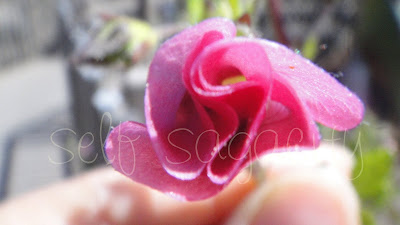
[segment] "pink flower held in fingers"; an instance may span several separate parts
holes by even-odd
[[[284,151],[287,146],[317,147],[319,142],[319,134],[315,121],[338,130],[351,129],[361,122],[363,114],[363,105],[356,95],[343,86],[322,69],[280,44],[262,39],[236,37],[235,25],[228,19],[213,18],[185,30],[165,42],[156,53],[149,70],[145,101],[146,125],[126,121],[113,129],[106,141],[106,154],[115,169],[138,182],[185,200],[200,200],[214,195],[223,189],[235,176],[244,167],[261,155],[275,151]]]

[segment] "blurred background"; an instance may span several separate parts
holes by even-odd
[[[353,183],[362,201],[362,216],[364,224],[400,224],[400,166],[399,162],[400,118],[400,0],[394,0],[170,0],[0,0],[0,127],[0,200],[7,199],[98,166],[105,166],[107,162],[102,151],[105,139],[110,127],[126,120],[144,122],[143,99],[148,67],[153,54],[160,43],[177,32],[208,17],[227,17],[236,21],[240,35],[267,38],[284,44],[323,67],[362,98],[367,108],[365,120],[357,129],[345,132],[337,132],[321,126],[324,140],[348,146],[353,152],[356,160]]]

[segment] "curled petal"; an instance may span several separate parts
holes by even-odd
[[[184,179],[193,179],[199,175],[206,164],[190,156],[194,156],[196,152],[195,146],[197,138],[203,131],[213,129],[213,126],[208,116],[195,100],[191,99],[188,95],[182,79],[182,72],[184,64],[189,55],[202,39],[205,34],[211,31],[216,34],[217,33],[223,38],[234,37],[236,33],[236,29],[234,25],[231,21],[226,19],[217,18],[207,20],[193,27],[187,29],[165,42],[156,53],[149,70],[148,85],[146,89],[145,104],[146,121],[149,133],[153,143],[154,150],[164,168],[172,175]],[[202,137],[208,136],[209,140],[203,142],[206,146],[198,148],[210,150],[208,151],[197,151],[201,154],[203,154],[204,160],[208,159],[215,144],[215,135],[209,134]],[[193,114],[187,115],[188,110]],[[180,143],[182,139],[185,143]]]
[[[207,168],[210,179],[217,183],[224,183],[231,179],[236,173],[254,138],[265,113],[262,107],[264,106],[267,100],[271,82],[273,79],[268,58],[264,50],[256,41],[240,38],[224,40],[214,42],[206,47],[194,61],[193,63],[189,60],[185,66],[186,69],[183,75],[186,86],[192,96],[207,108],[222,115],[230,113],[233,109],[237,119],[233,121],[218,121],[212,120],[214,124],[225,122],[226,126],[221,126],[215,127],[218,133],[225,133],[229,136],[224,136],[220,139],[218,153],[213,155],[213,160]],[[243,77],[242,82],[223,85],[225,80],[238,77]],[[236,126],[232,128],[232,122]],[[228,127],[232,129],[226,132]]]
[[[229,181],[237,172],[237,168],[243,163],[241,163],[244,159],[252,142],[257,134],[258,127],[259,127],[265,114],[262,105],[265,105],[266,97],[264,89],[259,86],[250,86],[249,88],[236,91],[229,96],[228,101],[235,106],[239,106],[240,110],[236,111],[239,118],[239,123],[235,133],[231,136],[230,140],[220,144],[222,148],[207,167],[209,177],[216,183],[223,183]],[[240,116],[247,114],[246,118]]]
[[[255,157],[249,160],[254,160],[258,157],[266,153],[274,152],[278,149],[287,148],[294,146],[298,146],[309,147],[309,149],[316,148],[319,144],[319,132],[316,125],[301,101],[296,94],[295,90],[290,87],[285,80],[275,80],[273,84],[273,90],[271,96],[271,101],[266,104],[266,115],[259,128],[258,135],[253,144],[252,155],[248,157]]]
[[[200,103],[208,108],[224,113],[229,112],[228,108],[234,110],[238,119],[236,129],[231,131],[231,137],[236,132],[244,131],[250,135],[249,144],[252,136],[257,132],[258,125],[264,115],[264,111],[260,111],[261,107],[268,100],[268,96],[273,78],[268,58],[263,48],[256,42],[250,39],[238,38],[223,40],[209,44],[196,59],[190,67],[192,69],[184,74],[184,78],[187,88],[190,92]],[[232,78],[241,77],[241,82],[224,85],[222,81]],[[224,127],[230,127],[227,123]]]
[[[329,127],[339,130],[345,130],[353,128],[361,122],[363,116],[364,110],[363,104],[359,98],[329,74],[322,69],[316,66],[310,61],[293,52],[293,51],[280,44],[266,40],[259,40],[259,42],[264,48],[270,60],[271,65],[276,74],[287,80],[296,91],[300,99],[306,102],[308,109],[315,120]]]
[[[203,105],[215,99],[219,101],[223,101],[225,97],[230,95],[237,90],[256,85],[262,86],[267,92],[273,77],[271,72],[271,66],[266,53],[261,45],[252,39],[238,38],[217,41],[207,46],[196,58],[193,63],[189,62],[185,67],[188,68],[183,75],[187,89],[200,100]],[[229,85],[223,85],[224,80],[235,77],[236,76],[243,76],[243,82],[234,83]]]
[[[205,172],[201,174],[195,179],[189,181],[181,180],[171,176],[165,171],[152,147],[151,141],[145,126],[138,123],[128,121],[121,124],[112,130],[107,139],[105,149],[108,159],[114,168],[121,173],[129,177],[133,180],[151,187],[181,200],[187,200],[191,201],[204,199],[214,195],[224,188],[224,185],[219,185],[210,181]]]
[[[272,86],[272,90],[269,101],[264,105],[263,110],[265,110],[265,116],[259,124],[258,129],[257,136],[254,136],[252,146],[244,145],[243,141],[250,137],[248,132],[239,131],[221,151],[216,159],[208,167],[210,179],[217,183],[229,181],[241,169],[261,156],[267,153],[280,152],[284,149],[294,146],[299,146],[308,147],[307,149],[316,148],[319,144],[319,133],[316,125],[295,92],[285,80],[275,80]]]

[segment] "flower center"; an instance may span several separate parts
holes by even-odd
[[[237,75],[235,76],[229,77],[224,79],[221,83],[223,85],[229,85],[241,82],[246,81],[246,80],[245,76],[241,75]]]

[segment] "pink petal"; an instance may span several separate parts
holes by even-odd
[[[212,162],[208,166],[208,175],[213,182],[220,183],[227,182],[235,176],[239,167],[244,159],[252,142],[257,134],[257,130],[265,114],[261,106],[266,104],[266,95],[264,90],[258,86],[250,86],[249,88],[237,90],[227,99],[229,103],[241,109],[237,112],[239,116],[244,114],[248,114],[247,118],[242,117],[234,135],[230,140],[224,143],[220,143],[220,147],[224,146],[217,155],[216,154]],[[246,113],[245,109],[249,109]]]
[[[203,103],[201,99],[205,99],[204,104],[211,99],[216,98],[219,102],[221,97],[229,95],[236,90],[255,85],[263,86],[267,91],[272,80],[271,67],[267,55],[262,47],[258,42],[252,39],[240,38],[234,38],[232,39],[225,39],[212,43],[200,52],[192,63],[188,62],[189,65],[185,65],[186,70],[184,74],[184,79],[187,89]],[[244,75],[246,78],[246,82],[242,82],[231,85],[221,86],[221,82],[226,78],[238,75]]]
[[[215,130],[209,130],[205,132],[215,132],[218,136],[218,142],[217,144],[211,153],[211,156],[215,156],[215,154],[220,148],[219,146],[223,145],[234,133],[237,129],[239,122],[238,116],[234,110],[231,106],[221,101],[210,101],[207,97],[204,103],[204,100],[202,103],[209,115],[211,120],[213,123]],[[190,55],[187,59],[185,65],[183,69],[183,79],[188,90],[191,95],[196,96],[196,100],[199,100],[199,99],[192,85],[193,79],[197,79],[198,77],[191,77],[191,71],[193,71],[193,62],[198,58],[202,51],[214,42],[216,42],[224,38],[220,33],[210,31],[204,35],[202,39],[199,44],[195,47]],[[201,149],[205,152],[210,152],[210,149]],[[200,102],[203,98],[200,97]],[[210,162],[211,157],[207,162]]]
[[[171,176],[165,171],[152,147],[151,141],[145,126],[141,124],[133,122],[124,122],[112,130],[107,139],[105,149],[107,157],[114,168],[121,173],[129,177],[133,180],[151,187],[181,200],[199,200],[207,198],[214,195],[223,189],[224,185],[213,184],[206,175],[205,171],[196,178],[189,181],[180,180]]]
[[[259,40],[259,43],[263,45],[266,51],[273,69],[277,75],[287,80],[296,91],[300,99],[306,102],[308,109],[315,120],[325,125],[338,130],[345,130],[353,128],[361,122],[364,111],[363,105],[359,98],[340,83],[328,73],[322,69],[316,66],[310,61],[300,56],[284,46],[277,43],[266,40]]]
[[[197,159],[195,146],[197,138],[202,132],[214,128],[205,111],[198,103],[186,95],[186,89],[182,80],[182,71],[184,63],[191,52],[198,44],[206,33],[211,32],[218,33],[223,37],[234,37],[236,33],[235,25],[231,21],[226,19],[217,18],[207,20],[193,27],[186,29],[163,44],[157,52],[150,67],[148,81],[148,86],[146,90],[145,105],[146,121],[149,133],[152,140],[154,149],[164,167],[171,175],[184,179],[193,179],[200,174],[205,165],[202,161]],[[216,134],[208,133],[201,137],[210,139],[201,143],[207,146],[199,147],[199,149],[207,149],[210,151],[197,151],[205,161],[211,156],[211,152],[215,143]],[[189,110],[193,115],[186,115]],[[171,139],[175,144],[171,145]],[[181,144],[181,139],[185,142]]]
[[[311,147],[314,148],[318,146],[320,137],[318,129],[308,112],[299,98],[296,94],[296,92],[285,80],[274,80],[271,97],[271,101],[266,104],[266,116],[258,131],[258,135],[254,142],[250,161],[252,161],[266,153],[270,152],[281,151],[281,148],[287,148],[293,146]]]
[[[203,105],[210,109],[220,113],[222,115],[232,109],[234,110],[240,122],[235,127],[231,127],[228,120],[225,126],[220,126],[223,130],[217,130],[218,133],[225,132],[227,127],[236,128],[227,132],[228,138],[224,139],[219,143],[219,147],[226,146],[221,149],[219,153],[214,155],[214,159],[208,167],[208,174],[213,182],[224,183],[233,177],[245,156],[248,148],[256,135],[258,127],[264,116],[265,112],[262,107],[266,103],[272,79],[269,62],[264,50],[257,42],[248,39],[240,38],[235,39],[223,40],[215,42],[207,46],[195,60],[192,65],[190,59],[185,66],[184,80],[187,88],[194,97]],[[242,75],[246,77],[246,81],[226,86],[221,86],[221,82],[227,77]],[[246,135],[235,138],[231,144],[227,143],[232,136],[238,132],[244,132]],[[213,120],[214,123],[221,122]],[[194,52],[198,54],[195,48]]]
[[[259,125],[257,134],[251,147],[243,145],[243,140],[249,137],[247,132],[239,133],[233,138],[232,142],[223,148],[216,159],[208,166],[210,179],[219,184],[219,179],[226,182],[233,178],[241,169],[264,154],[274,152],[282,152],[286,148],[294,146],[310,147],[314,148],[319,145],[319,134],[318,129],[308,112],[303,105],[301,101],[297,96],[296,93],[285,80],[280,81],[276,80],[273,83],[272,92],[269,100],[263,109],[266,111],[264,119]]]

